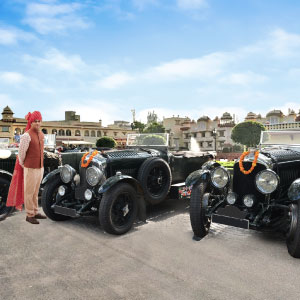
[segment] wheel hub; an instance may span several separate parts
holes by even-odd
[[[122,212],[123,210],[123,214],[124,218],[129,212],[129,208],[127,203],[126,206],[123,207]]]

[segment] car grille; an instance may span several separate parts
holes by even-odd
[[[257,164],[253,171],[250,174],[246,175],[241,172],[239,168],[239,164],[237,162],[234,166],[233,185],[233,190],[238,196],[238,204],[240,205],[244,204],[242,202],[243,196],[247,195],[248,194],[253,194],[258,200],[263,201],[264,199],[264,195],[259,192],[256,188],[255,183],[255,176],[261,171],[267,168],[261,164]],[[252,162],[243,162],[243,167],[244,165],[245,170],[247,170],[251,168]]]
[[[263,150],[262,153],[269,157],[274,161],[280,163],[280,162],[284,162],[291,161],[300,160],[300,153],[297,151],[296,151],[289,149],[280,149],[276,150],[272,149],[273,150]]]
[[[134,151],[119,151],[117,152],[108,152],[107,155],[109,158],[120,158],[137,157],[139,156],[138,152]]]

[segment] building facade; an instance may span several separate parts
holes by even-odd
[[[88,142],[94,145],[98,139],[104,136],[113,137],[116,141],[118,146],[122,146],[126,145],[127,133],[135,133],[129,125],[129,122],[123,121],[117,121],[112,125],[106,127],[102,126],[102,121],[96,122],[84,122],[80,121],[80,116],[73,111],[65,111],[65,120],[59,121],[43,121],[42,126],[42,131],[46,134],[56,134],[57,145],[61,145],[63,141],[69,142],[72,141],[83,141]],[[3,109],[2,118],[0,121],[0,138],[9,138],[10,143],[18,142],[20,135],[24,133],[28,121],[24,118],[15,118],[12,110],[8,106]]]

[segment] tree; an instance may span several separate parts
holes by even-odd
[[[137,121],[133,121],[135,122],[131,123],[131,126],[132,130],[138,130],[140,134],[141,133],[142,133],[144,129],[146,126],[144,123]]]
[[[153,134],[149,134],[144,137],[143,136],[142,145],[165,145],[166,143],[166,141],[164,137],[157,135]]]
[[[98,147],[105,147],[114,148],[116,146],[116,142],[113,138],[105,136],[97,140],[96,145]]]
[[[164,126],[155,122],[151,123],[144,131],[146,133],[164,133],[165,131],[165,130]]]
[[[231,134],[231,138],[234,142],[242,144],[247,146],[248,147],[255,147],[259,144],[261,131],[265,131],[265,127],[260,123],[251,121],[247,121],[238,124],[234,127]]]

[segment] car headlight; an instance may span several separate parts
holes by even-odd
[[[300,178],[298,179],[296,179],[291,185],[288,190],[288,196],[291,201],[296,201],[300,199]]]
[[[61,178],[64,183],[68,183],[72,180],[76,173],[76,171],[69,165],[67,164],[65,165],[61,168],[60,173]]]
[[[87,181],[90,186],[96,186],[99,182],[103,175],[103,172],[98,168],[94,166],[90,167],[89,167],[86,172],[86,177]]]
[[[249,195],[245,195],[243,199],[243,202],[245,206],[249,208],[253,206],[255,201],[255,197],[254,195],[248,194]]]
[[[84,194],[85,199],[88,201],[92,199],[93,194],[91,190],[89,189],[87,189]]]
[[[211,174],[211,179],[212,183],[216,188],[221,189],[225,187],[229,181],[229,174],[225,168],[222,167],[218,167],[214,169]]]
[[[66,189],[63,185],[58,188],[58,193],[60,196],[64,196],[66,192]]]
[[[257,174],[255,180],[256,186],[259,191],[264,194],[270,194],[276,190],[278,186],[279,182],[279,178],[277,174],[273,171],[269,169],[261,171]]]
[[[233,192],[229,192],[226,198],[226,200],[228,204],[232,205],[236,202],[237,198],[237,194]]]

